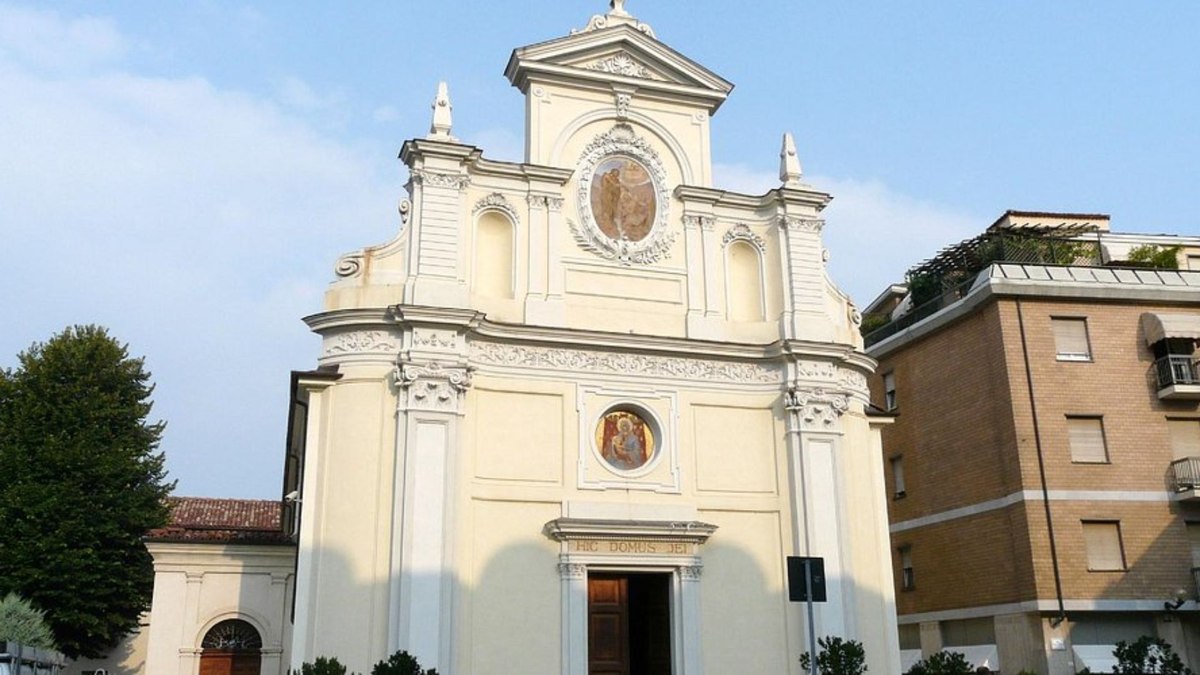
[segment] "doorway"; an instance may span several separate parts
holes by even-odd
[[[260,675],[262,658],[261,654],[262,644],[261,636],[255,628],[245,621],[234,619],[230,619],[218,623],[204,635],[201,645],[199,675]]]
[[[588,675],[671,675],[671,573],[588,573]]]

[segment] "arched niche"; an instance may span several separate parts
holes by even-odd
[[[514,296],[514,282],[515,224],[506,211],[496,208],[487,208],[476,213],[474,239],[473,266],[471,289],[474,294],[483,297],[511,300]]]
[[[727,243],[725,253],[727,316],[729,320],[739,322],[758,322],[764,320],[764,300],[761,250],[748,240],[735,239]]]

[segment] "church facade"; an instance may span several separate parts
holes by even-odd
[[[876,364],[862,351],[858,311],[826,275],[822,211],[832,197],[805,183],[790,136],[782,144],[779,187],[757,197],[713,186],[709,123],[733,85],[659,41],[652,30],[616,3],[571,35],[514,50],[504,73],[526,99],[525,162],[498,162],[454,137],[449,92],[438,89],[429,135],[406,142],[400,156],[411,172],[396,238],[340,257],[323,310],[304,319],[323,340],[316,368],[295,374],[287,475],[288,522],[299,534],[289,664],[332,655],[357,672],[403,648],[440,673],[798,673],[809,630],[803,604],[788,601],[787,556],[817,556],[824,559],[828,600],[815,606],[813,632],[862,641],[871,672],[900,672],[879,429],[891,419],[868,406],[867,378]]]

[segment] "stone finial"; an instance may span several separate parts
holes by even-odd
[[[436,97],[432,105],[433,113],[431,127],[427,138],[453,141],[457,140],[451,135],[452,121],[452,106],[449,97],[447,83],[443,81],[438,84]]]
[[[624,8],[625,0],[610,0],[610,15],[623,16],[629,16],[628,12]]]
[[[802,170],[792,134],[786,131],[783,136],[782,146],[780,154],[780,162],[779,177],[785,186],[796,186],[801,184]]]

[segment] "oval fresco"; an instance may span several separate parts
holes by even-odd
[[[609,157],[599,162],[594,172],[590,190],[590,199],[593,218],[601,231],[611,239],[637,242],[648,236],[655,221],[656,209],[655,187],[648,170],[638,162],[626,157]]]
[[[653,431],[650,425],[637,413],[625,410],[608,411],[598,422],[595,433],[597,446],[603,459],[614,469],[626,471],[637,469],[643,466],[652,459],[656,449]]]

